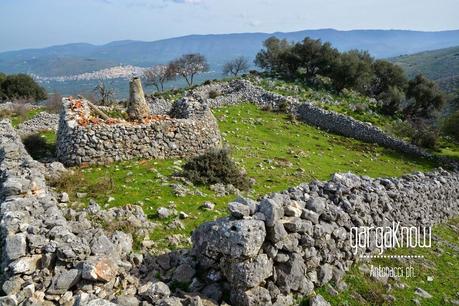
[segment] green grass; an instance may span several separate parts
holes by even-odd
[[[443,137],[440,142],[438,155],[447,157],[459,160],[459,144],[449,137]]]
[[[413,299],[418,299],[422,305],[451,305],[451,300],[459,300],[459,218],[454,218],[447,223],[435,226],[431,235],[439,240],[432,239],[432,248],[400,249],[385,251],[386,255],[421,255],[425,257],[421,259],[400,260],[396,259],[373,259],[366,264],[370,266],[406,267],[411,266],[414,272],[414,277],[404,277],[399,280],[389,279],[390,291],[389,286],[369,276],[367,271],[363,272],[359,269],[359,264],[354,264],[349,273],[344,277],[344,281],[348,284],[348,288],[337,295],[331,295],[326,286],[315,291],[333,305],[389,305],[384,299],[383,295],[389,294],[396,298],[392,305],[414,305]],[[434,296],[430,299],[423,299],[413,293],[418,286]],[[397,281],[402,283],[406,286],[402,289],[394,285]],[[428,276],[433,277],[433,281],[427,281]],[[356,298],[359,294],[365,301]]]
[[[11,118],[10,116],[12,126],[16,128],[18,125],[25,121],[29,120],[33,118],[40,113],[44,111],[43,110],[42,108],[35,108],[37,109],[32,109],[28,110],[25,114],[21,116],[22,115],[14,114]]]
[[[250,104],[214,109],[214,114],[218,120],[221,131],[232,150],[232,155],[239,166],[245,168],[249,176],[256,180],[253,190],[247,193],[249,197],[256,198],[270,192],[275,192],[315,179],[328,180],[333,173],[349,171],[359,174],[376,177],[385,176],[396,176],[415,171],[426,171],[432,169],[435,165],[424,160],[414,159],[380,147],[324,132],[307,125],[290,121],[286,115],[263,111]],[[162,247],[167,246],[166,237],[176,234],[183,234],[187,236],[201,223],[226,215],[226,204],[237,196],[235,195],[219,197],[206,186],[190,187],[196,194],[179,197],[174,195],[171,184],[178,183],[171,175],[180,170],[179,166],[185,162],[178,160],[151,160],[147,161],[129,161],[116,163],[109,165],[84,168],[74,168],[75,175],[63,180],[62,190],[67,190],[74,201],[76,192],[84,192],[89,195],[81,200],[85,205],[91,197],[106,207],[130,204],[141,204],[148,215],[160,225],[153,232],[151,238]],[[171,229],[167,226],[174,218],[160,220],[156,218],[156,210],[160,207],[173,207],[190,215],[190,217],[182,221],[186,229]],[[216,204],[215,211],[207,211],[199,208],[206,200]],[[109,202],[109,197],[115,198]]]

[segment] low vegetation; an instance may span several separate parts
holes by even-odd
[[[222,148],[224,149],[212,150],[202,155],[193,158],[186,163],[183,167],[183,171],[180,176],[185,177],[196,185],[204,185],[209,186],[215,184],[223,184],[227,185],[230,184],[241,190],[247,190],[250,186],[248,178],[242,170],[238,168],[235,162],[231,159],[230,155],[229,148]]]
[[[347,115],[361,121],[370,123],[382,129],[386,132],[404,140],[433,150],[433,153],[455,158],[459,156],[454,152],[459,146],[459,141],[454,138],[454,133],[459,130],[459,121],[455,119],[454,114],[436,125],[432,125],[432,119],[425,119],[421,117],[419,119],[407,120],[400,113],[391,116],[382,114],[379,110],[381,104],[376,100],[351,90],[344,90],[340,93],[333,93],[325,90],[315,89],[307,85],[301,83],[276,80],[262,79],[259,85],[268,90],[284,95],[297,97],[299,100],[311,102],[325,109],[333,111]]]
[[[429,130],[429,136],[427,140],[418,135],[411,139],[413,143],[430,148],[436,147],[439,131],[437,127],[438,115],[447,100],[446,95],[441,91],[436,83],[421,75],[417,75],[411,80],[407,79],[402,68],[388,61],[382,60],[375,60],[367,51],[352,50],[345,52],[340,52],[329,43],[325,43],[306,37],[302,42],[292,43],[271,36],[264,43],[264,48],[257,54],[255,62],[268,75],[291,82],[293,81],[307,86],[334,92],[338,94],[342,93],[346,90],[352,90],[377,101],[372,110],[385,116],[396,116],[409,123],[414,130],[418,129],[421,121],[423,126],[430,125],[423,130]],[[358,104],[356,110],[363,111],[372,105]]]

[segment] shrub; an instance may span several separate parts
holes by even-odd
[[[28,75],[24,74],[18,74],[16,75],[9,75],[4,78],[0,85],[0,91],[2,92],[3,100],[6,99],[16,100],[17,99],[31,99],[36,101],[41,100],[45,100],[47,97],[46,91],[42,87],[37,84],[33,78]]]
[[[426,120],[418,119],[417,120],[405,121],[400,121],[396,123],[391,127],[392,133],[398,137],[403,138],[418,146],[431,149],[436,149],[437,147],[440,133],[438,128],[437,128],[431,123]]]
[[[18,117],[20,120],[22,122],[26,120],[27,120],[27,115],[30,109],[30,105],[27,105],[25,101],[18,101],[18,102],[13,104],[13,108],[12,109],[13,115]]]
[[[439,136],[439,130],[431,124],[424,120],[416,120],[411,123],[413,127],[413,135],[411,140],[413,144],[422,147],[432,149],[436,149],[437,147]]]
[[[355,112],[361,114],[366,112],[370,109],[369,108],[368,104],[362,103],[356,103],[351,106]]]
[[[459,111],[454,112],[451,116],[447,118],[443,126],[443,132],[448,135],[453,137],[458,143],[459,141]]]
[[[241,190],[247,190],[250,186],[249,180],[247,177],[237,166],[230,156],[230,151],[226,148],[222,149],[212,150],[202,155],[196,157],[190,160],[184,165],[182,175],[197,185],[209,185],[218,183],[227,184],[231,184]]]
[[[405,95],[403,91],[398,87],[390,87],[385,91],[378,95],[379,100],[382,102],[381,108],[381,112],[386,115],[392,116],[394,115],[401,110],[401,105],[402,103],[405,99]]]
[[[23,139],[23,143],[27,151],[33,158],[37,160],[45,158],[53,157],[55,150],[55,144],[48,143],[44,137],[39,134],[34,134],[27,136]]]
[[[404,111],[407,117],[426,118],[431,118],[436,111],[439,111],[445,102],[445,96],[436,83],[428,79],[422,75],[417,75],[414,79],[409,81],[406,96],[407,98],[412,100],[410,104],[406,107]]]

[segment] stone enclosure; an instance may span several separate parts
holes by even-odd
[[[379,252],[374,245],[354,254],[350,244],[351,227],[364,226],[386,226],[399,221],[405,226],[427,226],[442,222],[457,214],[459,209],[459,173],[440,169],[429,173],[417,173],[399,178],[373,178],[356,176],[350,173],[336,174],[327,182],[314,181],[254,200],[239,197],[228,204],[229,216],[200,225],[193,233],[191,248],[155,255],[146,246],[139,251],[133,251],[134,235],[147,236],[154,228],[139,206],[130,205],[104,210],[91,200],[87,208],[78,210],[71,208],[67,194],[57,194],[45,183],[46,168],[27,154],[18,134],[8,121],[0,121],[0,193],[1,273],[0,282],[4,295],[0,297],[0,305],[64,305],[68,306],[163,305],[175,306],[226,305],[254,306],[259,305],[293,305],[294,298],[309,295],[316,288],[333,280],[338,287],[344,274],[353,262],[360,260],[360,255]],[[57,152],[60,160],[68,165],[99,164],[136,158],[159,158],[192,156],[221,145],[221,138],[216,121],[208,108],[249,101],[262,107],[291,113],[307,123],[351,137],[376,143],[411,154],[430,156],[416,147],[391,137],[375,127],[294,99],[270,93],[246,81],[236,81],[199,87],[175,103],[161,102],[158,112],[141,120],[127,122],[121,119],[100,119],[92,115],[88,103],[82,99],[65,99],[59,123]],[[106,224],[117,224],[128,231],[108,230]],[[209,90],[218,91],[220,95],[210,100]]]
[[[57,155],[59,160],[66,165],[93,164],[104,164],[112,162],[137,158],[142,159],[160,159],[176,157],[188,157],[201,154],[212,148],[217,148],[221,146],[221,138],[216,120],[207,106],[199,103],[190,98],[185,98],[176,102],[170,110],[167,115],[153,115],[144,119],[133,122],[119,119],[112,119],[104,120],[92,117],[90,108],[84,99],[63,98],[64,109],[60,116],[57,140]]]
[[[357,254],[353,253],[349,240],[351,226],[384,226],[399,220],[404,226],[419,225],[426,226],[445,221],[459,210],[459,173],[440,170],[425,174],[418,173],[397,179],[374,179],[347,174],[335,174],[329,182],[316,181],[268,195],[257,201],[241,197],[228,204],[230,216],[200,225],[192,235],[192,248],[153,256],[148,249],[133,252],[133,234],[146,234],[154,228],[138,206],[129,206],[103,210],[92,201],[86,209],[76,210],[70,208],[66,194],[55,195],[46,185],[43,166],[28,155],[16,132],[7,121],[0,121],[0,190],[1,268],[3,272],[0,281],[5,296],[0,297],[0,305],[86,305],[90,306],[143,305],[231,305],[251,306],[258,305],[293,305],[295,296],[308,296],[315,288],[333,280],[338,285],[346,271],[359,255],[380,251],[371,246]],[[131,232],[109,231],[96,220],[101,220],[103,224],[121,224]],[[187,284],[186,289],[176,289],[178,284]]]

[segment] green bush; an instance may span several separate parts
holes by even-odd
[[[49,158],[55,156],[55,144],[48,143],[44,137],[39,134],[32,134],[23,138],[23,143],[27,151],[34,159],[39,160],[45,158]]]
[[[15,75],[9,75],[5,77],[0,77],[0,95],[2,100],[10,99],[11,100],[25,99],[29,99],[37,101],[41,100],[45,100],[47,97],[46,91],[42,87],[37,84],[33,78],[28,75],[24,74],[19,74]]]
[[[436,83],[422,75],[417,75],[414,79],[409,81],[406,97],[412,101],[404,110],[406,116],[413,118],[432,118],[436,112],[440,110],[446,100],[445,96]]]
[[[418,120],[412,122],[413,131],[412,140],[411,138],[412,143],[418,146],[431,149],[436,149],[438,144],[439,136],[439,129],[434,126],[428,122],[424,120]]]
[[[459,141],[459,111],[454,112],[451,116],[447,118],[443,126],[443,132],[448,135],[453,137],[458,143]]]
[[[440,133],[439,129],[430,122],[426,120],[416,119],[418,120],[404,121],[400,121],[393,124],[391,128],[393,134],[400,138],[408,140],[412,143],[418,146],[431,149],[437,149]]]
[[[249,179],[237,166],[230,156],[230,151],[226,148],[218,150],[212,150],[202,155],[196,157],[190,160],[184,165],[182,175],[197,185],[209,185],[218,183],[227,184],[231,184],[241,190],[247,190],[250,186]]]

